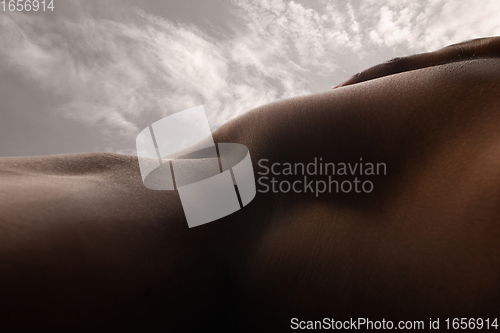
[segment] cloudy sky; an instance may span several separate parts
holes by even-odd
[[[480,0],[472,2],[457,0],[354,0],[350,1],[318,0],[311,1],[189,0],[54,0],[55,11],[21,13],[0,11],[0,156],[40,155],[100,151],[134,154],[136,134],[149,124],[168,115],[204,103],[212,131],[231,119],[255,107],[280,99],[327,90],[363,69],[394,57],[435,50],[449,44],[473,38],[500,35],[500,0]]]

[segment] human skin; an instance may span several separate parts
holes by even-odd
[[[366,317],[385,320],[442,319],[458,317],[475,318],[494,318],[500,311],[500,70],[497,38],[470,42],[455,49],[454,56],[446,58],[441,51],[417,57],[414,65],[407,66],[408,58],[394,72],[375,69],[354,77],[336,90],[284,100],[256,108],[222,126],[213,133],[214,141],[241,143],[249,148],[255,172],[262,171],[257,161],[308,163],[321,156],[324,161],[351,162],[367,161],[387,164],[387,175],[368,177],[375,184],[372,193],[326,194],[258,193],[252,202],[242,210],[214,222],[190,229],[187,225],[177,191],[152,191],[143,186],[136,157],[101,153],[0,159],[0,271],[1,327],[22,330],[103,330],[113,328],[133,328],[145,330],[190,331],[211,326],[236,331],[280,331],[290,329],[290,319],[313,320]],[[464,57],[469,48],[478,50]]]

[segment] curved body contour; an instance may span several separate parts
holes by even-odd
[[[373,193],[325,194],[259,193],[247,207],[223,219],[189,230],[176,192],[151,191],[143,186],[135,157],[101,153],[0,159],[0,296],[3,305],[0,327],[21,329],[88,330],[137,327],[146,330],[188,331],[211,327],[241,331],[277,331],[290,329],[290,319],[313,320],[367,317],[371,319],[404,320],[454,317],[483,318],[498,316],[500,308],[500,65],[497,38],[489,44],[470,42],[469,47],[489,47],[494,49],[484,58],[433,62],[438,53],[427,54],[429,66],[419,65],[387,74],[371,70],[359,80],[328,92],[276,102],[255,109],[227,123],[212,134],[216,142],[235,142],[248,146],[256,172],[261,170],[256,162],[266,158],[270,163],[307,162],[320,157],[325,161],[356,162],[360,159],[387,164],[387,176],[372,176]]]

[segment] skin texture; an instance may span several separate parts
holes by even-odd
[[[343,319],[362,317],[391,320],[425,320],[450,317],[485,318],[498,316],[500,299],[500,64],[497,38],[461,44],[453,50],[477,50],[481,56],[458,60],[455,53],[446,61],[449,50],[396,60],[397,70],[384,71],[384,66],[369,70],[332,91],[280,101],[254,109],[222,126],[213,135],[215,142],[237,142],[248,146],[255,172],[263,171],[256,162],[266,158],[271,163],[312,162],[315,157],[327,162],[366,162],[387,163],[387,175],[367,176],[375,185],[372,193],[326,194],[259,193],[247,207],[227,217],[189,230],[177,192],[153,191],[143,187],[136,157],[111,154],[86,154],[0,159],[0,298],[3,302],[1,327],[20,330],[83,331],[133,328],[148,331],[193,331],[214,326],[223,331],[286,331],[293,316],[302,320]]]

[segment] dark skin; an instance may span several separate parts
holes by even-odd
[[[331,162],[358,162],[362,160],[387,164],[386,176],[368,176],[375,186],[372,193],[324,194],[259,193],[247,207],[225,218],[189,230],[177,192],[149,190],[143,186],[136,157],[111,154],[86,154],[0,159],[0,293],[3,305],[1,327],[22,330],[97,330],[134,328],[149,331],[193,331],[214,326],[223,331],[282,331],[290,329],[290,319],[313,320],[365,317],[392,321],[437,318],[492,318],[498,316],[500,300],[500,86],[499,38],[464,43],[454,49],[460,56],[447,49],[393,62],[388,72],[384,66],[366,71],[333,91],[281,101],[254,109],[222,126],[213,135],[216,142],[237,142],[248,146],[255,172],[262,171],[256,162],[267,158],[270,163],[298,162],[309,163],[316,157]]]

